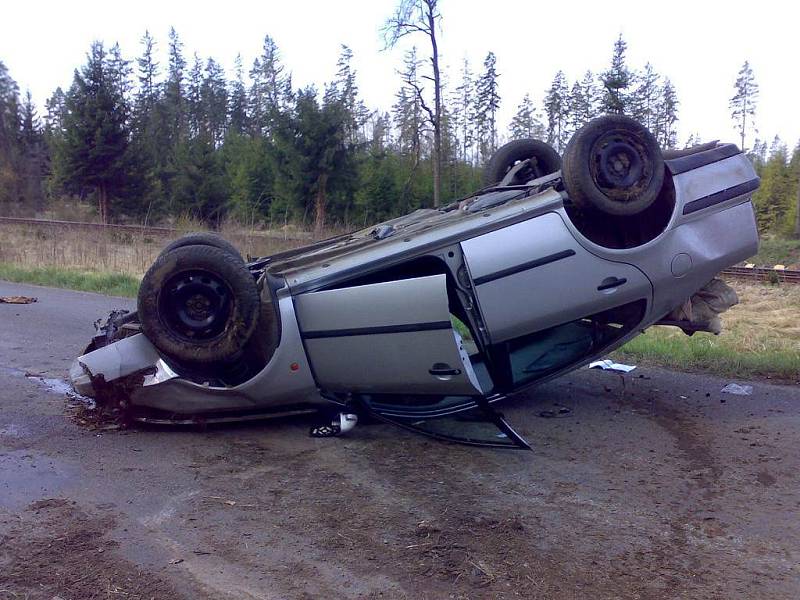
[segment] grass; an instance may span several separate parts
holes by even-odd
[[[731,283],[740,296],[740,304],[723,314],[723,332],[718,336],[702,333],[689,337],[673,327],[653,327],[618,350],[615,354],[620,360],[662,366],[679,370],[702,371],[738,378],[767,377],[796,382],[800,380],[800,286],[774,286],[736,281]]]
[[[139,278],[130,275],[121,273],[109,273],[66,269],[55,267],[23,267],[4,263],[0,263],[0,280],[6,280],[16,282],[100,293],[113,296],[136,297],[139,285]]]
[[[759,252],[756,256],[746,261],[760,266],[772,267],[777,264],[782,264],[790,268],[794,267],[800,269],[800,240],[788,239],[776,237],[762,237]]]

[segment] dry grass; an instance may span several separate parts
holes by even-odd
[[[55,268],[106,273],[120,273],[140,278],[152,263],[164,245],[184,232],[197,229],[196,225],[189,223],[181,223],[181,230],[172,236],[131,233],[99,229],[84,230],[63,227],[55,228],[32,225],[0,224],[0,263],[27,268]],[[310,241],[296,238],[300,235],[293,231],[282,240],[281,234],[239,230],[229,228],[222,233],[239,248],[242,253],[254,256],[263,256],[301,245]]]
[[[682,369],[708,371],[730,376],[749,377],[758,376],[776,378],[794,382],[800,381],[800,285],[771,285],[737,281],[730,282],[739,294],[741,302],[723,315],[723,332],[718,336],[701,333],[688,337],[679,330],[671,327],[654,327],[619,350],[618,354],[624,359]]]

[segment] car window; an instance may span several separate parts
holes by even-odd
[[[578,362],[595,354],[632,330],[643,318],[646,305],[644,301],[637,301],[566,323],[510,340],[502,345],[503,351],[507,356],[510,367],[512,383],[515,387],[541,378]]]

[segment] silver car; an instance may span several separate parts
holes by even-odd
[[[676,325],[687,331],[718,331],[717,313],[737,300],[714,275],[757,252],[758,238],[751,197],[760,183],[749,160],[732,144],[711,143],[683,151],[661,152],[651,133],[627,117],[608,115],[592,121],[573,135],[562,157],[540,140],[517,140],[499,149],[485,170],[486,187],[470,197],[438,209],[423,209],[366,229],[271,256],[244,261],[233,246],[213,234],[191,234],[168,245],[142,280],[136,313],[114,314],[70,371],[77,392],[123,407],[133,419],[156,422],[194,422],[319,412],[332,418],[324,433],[349,429],[359,415],[386,420],[445,439],[495,446],[528,447],[495,410],[493,404],[520,389],[557,377],[613,350],[655,323]],[[716,299],[711,311],[691,310],[695,300],[705,293]]]

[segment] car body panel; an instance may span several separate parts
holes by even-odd
[[[468,358],[450,321],[445,275],[425,277],[365,285],[297,295],[295,302],[301,332],[316,379],[321,388],[331,391],[438,394],[477,394],[481,393]]]
[[[580,245],[566,227],[560,215],[552,212],[465,241],[461,244],[476,292],[479,307],[493,344],[642,298],[650,300],[652,293],[651,283],[640,270],[630,264],[603,259],[590,253]]]

